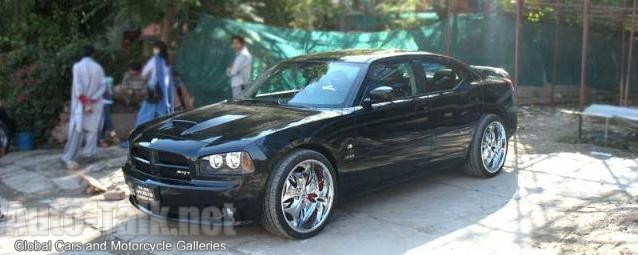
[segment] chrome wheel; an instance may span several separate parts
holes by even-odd
[[[501,168],[504,163],[507,152],[507,138],[505,129],[501,123],[497,121],[493,121],[484,130],[482,139],[481,144],[481,157],[483,165],[486,170],[491,173],[495,173]]]
[[[281,204],[283,215],[288,225],[294,230],[301,233],[307,233],[313,231],[323,224],[329,214],[332,207],[334,192],[333,180],[329,170],[321,161],[310,159],[298,163],[288,175],[283,186],[281,198]]]

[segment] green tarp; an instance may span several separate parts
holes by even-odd
[[[399,30],[383,32],[343,32],[309,31],[276,27],[216,18],[202,15],[195,29],[186,35],[177,54],[176,67],[196,100],[196,106],[219,101],[229,96],[229,81],[224,71],[232,61],[234,54],[229,45],[230,35],[239,34],[246,38],[248,47],[253,56],[253,77],[282,60],[302,54],[357,48],[372,48],[420,50],[440,53],[444,52],[446,39],[447,22],[441,21],[429,26],[410,30]],[[488,16],[477,14],[457,15],[451,24],[451,55],[469,64],[503,67],[513,74],[514,24],[512,17],[501,15]],[[532,23],[526,22],[522,25],[520,86],[540,86],[551,82],[553,66],[554,23]],[[613,32],[593,30],[590,34],[588,86],[613,91],[618,89],[620,58],[620,39]],[[581,39],[581,27],[562,25],[560,32],[557,84],[575,85],[579,84]]]

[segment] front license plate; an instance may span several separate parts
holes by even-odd
[[[134,193],[138,202],[138,203],[142,203],[151,204],[156,203],[158,200],[156,196],[155,190],[154,188],[143,185],[136,184],[135,186],[134,184]]]

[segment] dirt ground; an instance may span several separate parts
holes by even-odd
[[[629,199],[621,194],[611,194],[603,200],[593,201],[586,205],[576,207],[566,211],[564,217],[545,225],[541,230],[534,234],[533,239],[538,248],[553,247],[559,248],[561,254],[638,254],[636,243],[638,232],[638,204],[636,199]]]
[[[557,248],[561,254],[619,254],[623,255],[638,254],[638,197],[627,192],[621,191],[615,191],[596,198],[592,198],[589,202],[564,211],[565,215],[543,225],[540,230],[532,235],[534,247],[545,248]],[[577,118],[553,108],[522,107],[519,116],[521,124],[519,128],[519,139],[526,142],[518,152],[525,153],[538,153],[556,151],[578,151],[605,158],[615,156],[630,158],[636,158],[637,152],[638,139],[635,132],[621,126],[611,125],[607,141],[603,141],[604,125],[600,120],[592,119],[585,119],[583,123],[583,132],[579,145],[577,137]]]
[[[436,254],[638,254],[638,155],[633,149],[637,141],[630,131],[615,126],[607,143],[614,148],[595,145],[604,143],[600,140],[602,123],[585,120],[582,143],[576,143],[577,119],[555,108],[539,107],[521,107],[519,117],[519,132],[510,142],[507,162],[501,174],[489,179],[466,177],[458,171],[437,172],[354,200],[340,203],[331,222],[321,234],[309,240],[298,241],[284,240],[269,234],[258,226],[236,228],[236,235],[151,235],[143,232],[131,234],[126,228],[127,222],[150,222],[148,218],[135,210],[112,226],[92,219],[104,212],[103,206],[127,206],[127,201],[105,201],[102,195],[88,196],[83,185],[58,162],[60,150],[41,150],[11,153],[0,160],[0,201],[13,201],[23,207],[38,206],[50,207],[53,214],[63,214],[68,207],[81,208],[85,214],[77,219],[86,226],[82,235],[43,236],[0,234],[0,254],[15,254],[14,243],[18,239],[41,240],[47,239],[83,242],[95,242],[103,240],[118,240],[139,242],[216,240],[228,244],[227,254],[373,254]],[[99,161],[82,170],[112,188],[126,189],[120,169],[126,158],[126,150],[113,147],[100,150]],[[25,226],[10,221],[0,224],[0,232]],[[146,254],[150,252],[123,252],[110,250],[100,254]],[[174,250],[155,252],[151,254],[183,254]],[[9,208],[8,215],[15,215],[20,209]],[[309,244],[321,248],[308,250]]]

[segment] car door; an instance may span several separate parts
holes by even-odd
[[[410,118],[414,108],[413,100],[416,81],[413,68],[409,59],[401,59],[374,63],[370,67],[361,88],[363,100],[370,99],[370,91],[377,87],[386,86],[393,88],[393,95],[391,99],[372,101],[370,109],[362,109],[357,111],[354,116],[356,120],[356,137],[353,145],[354,157],[352,166],[370,182],[383,182],[408,171],[412,168],[409,160],[414,158],[414,151],[408,145],[410,138],[410,132],[406,126],[406,122]]]
[[[427,110],[421,114],[427,114],[429,122],[420,127],[421,132],[431,132],[434,138],[432,150],[430,156],[430,162],[435,163],[454,158],[464,157],[471,141],[474,127],[476,122],[480,116],[481,98],[480,89],[472,84],[473,74],[462,65],[448,58],[432,56],[420,58],[416,64],[420,78],[424,101],[428,101]],[[416,111],[424,111],[417,107]]]
[[[406,121],[406,125],[410,133],[409,145],[414,152],[414,156],[416,160],[412,160],[415,168],[420,171],[428,170],[427,166],[431,163],[432,154],[435,137],[435,127],[432,104],[436,94],[426,90],[425,84],[426,80],[425,74],[421,68],[420,64],[421,62],[420,57],[415,57],[412,62],[416,77],[417,85],[415,91],[415,96],[413,102],[414,107],[413,112]]]

